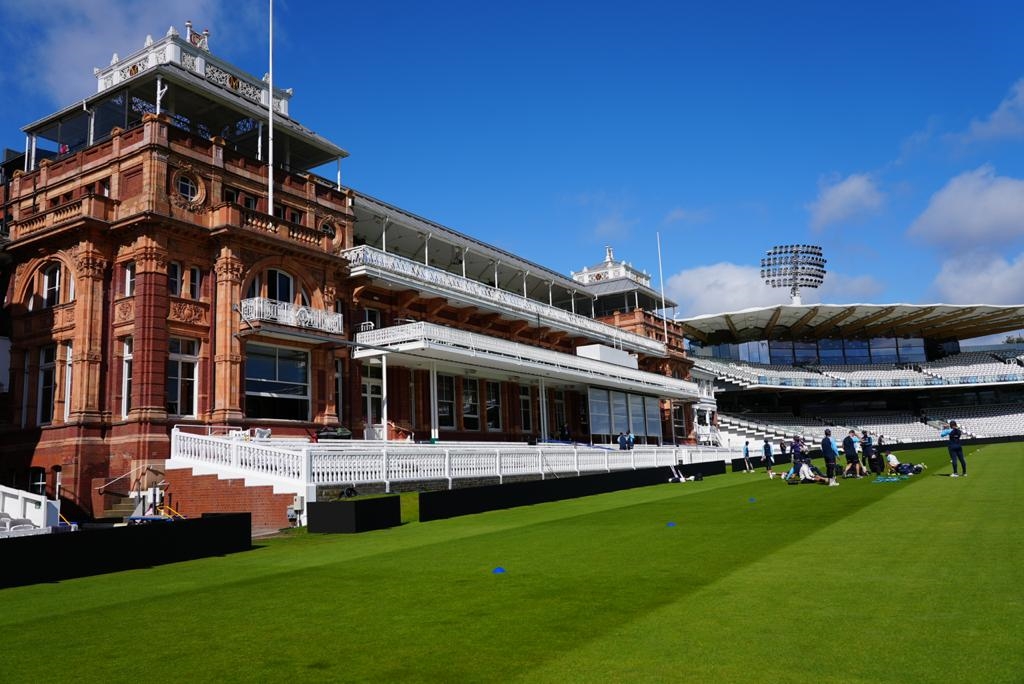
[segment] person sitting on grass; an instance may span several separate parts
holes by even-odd
[[[802,483],[807,482],[817,482],[831,484],[831,479],[827,477],[809,461],[805,461],[800,464],[798,474],[799,478]]]
[[[886,465],[886,474],[897,474],[900,463],[896,454],[892,453],[889,448],[885,448],[883,452]]]

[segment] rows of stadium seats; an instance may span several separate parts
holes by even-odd
[[[982,382],[1024,381],[1024,368],[1017,363],[1016,358],[1007,361],[987,352],[963,352],[940,360],[921,365],[922,372],[952,384]]]
[[[892,364],[852,365],[831,365],[796,367],[773,364],[759,364],[694,357],[696,366],[716,374],[719,378],[748,387],[756,385],[810,387],[900,387],[1003,382],[1024,382],[1024,357],[1011,356],[1008,360],[989,352],[963,352],[939,361],[923,363],[913,367]]]
[[[841,431],[840,436],[851,428],[859,433],[864,430],[874,436],[883,435],[888,443],[934,441],[943,439],[937,427],[921,422],[920,418],[906,412],[891,412],[882,414],[859,414],[825,417]]]
[[[978,437],[992,437],[1014,435],[1024,435],[1024,409],[1018,404],[1002,404],[987,406],[936,407],[924,409],[929,418],[942,421],[955,420],[965,432]]]

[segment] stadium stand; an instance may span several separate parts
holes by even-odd
[[[1024,368],[1015,362],[1009,362],[989,352],[962,352],[937,361],[921,364],[922,372],[950,384],[966,384],[1000,382],[1024,382]]]
[[[994,437],[1024,434],[1024,410],[1019,403],[985,406],[936,407],[924,409],[929,418],[938,421],[956,420],[965,431],[977,437]]]
[[[853,414],[822,417],[844,432],[854,428],[859,434],[862,430],[866,430],[873,435],[884,435],[887,441],[891,443],[934,441],[942,439],[939,429],[935,426],[922,422],[920,418],[916,417],[909,413],[898,412],[879,414]]]

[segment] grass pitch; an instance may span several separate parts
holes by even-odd
[[[987,446],[968,454],[970,477],[952,480],[945,450],[904,453],[903,460],[923,461],[931,467],[923,474],[899,483],[845,480],[840,487],[794,486],[743,473],[427,523],[353,536],[295,535],[263,542],[251,552],[142,570],[0,591],[0,681],[133,681],[155,677],[163,681],[511,681],[877,682],[1022,681],[1024,651],[1018,647],[1024,612],[1024,550],[1018,506],[1022,492],[1024,444]]]

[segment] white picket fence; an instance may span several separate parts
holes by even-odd
[[[727,460],[737,455],[734,450],[707,448],[639,446],[633,450],[624,451],[577,445],[548,444],[536,446],[475,444],[463,446],[445,445],[416,445],[398,442],[380,443],[311,442],[276,438],[260,440],[238,433],[232,436],[198,433],[187,425],[173,428],[171,439],[171,456],[166,467],[192,468],[197,474],[214,473],[224,477],[244,478],[248,484],[273,485],[275,493],[288,492],[304,495],[306,501],[314,501],[317,486],[353,486],[382,483],[388,491],[393,483],[444,479],[452,488],[454,480],[477,478],[525,476],[554,477]]]

